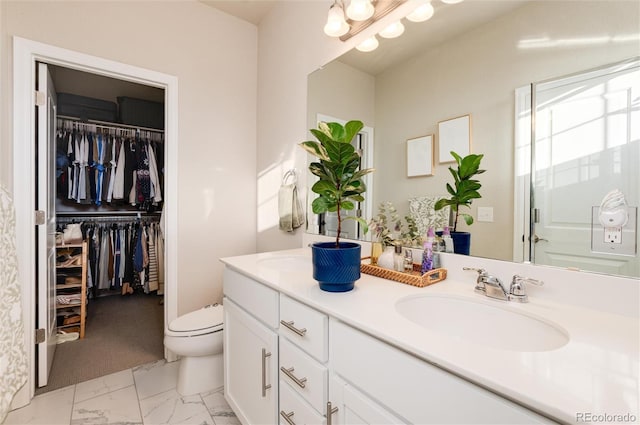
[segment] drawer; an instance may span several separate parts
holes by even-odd
[[[223,289],[224,295],[240,306],[252,315],[260,320],[273,329],[278,328],[278,292],[240,273],[225,267],[223,277]]]
[[[280,400],[279,425],[302,425],[306,424],[311,425],[323,425],[327,423],[325,417],[317,412],[296,393],[286,382],[280,381]],[[284,418],[287,416],[288,420]]]
[[[279,372],[280,380],[286,382],[318,411],[322,412],[326,403],[328,380],[327,370],[325,366],[319,363],[301,350],[285,339],[281,337],[279,351]]]
[[[280,335],[284,336],[315,358],[322,362],[326,362],[328,358],[327,337],[328,339],[328,317],[325,315],[307,306],[281,294],[280,297],[280,322],[279,331]]]

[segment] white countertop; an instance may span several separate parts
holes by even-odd
[[[290,250],[225,258],[221,260],[228,266],[278,291],[414,355],[561,422],[577,423],[577,413],[600,415],[634,415],[638,421],[640,398],[639,387],[640,327],[637,318],[553,301],[529,294],[530,302],[525,304],[493,300],[473,292],[476,277],[470,274],[464,278],[451,278],[424,288],[420,288],[363,274],[352,291],[345,293],[332,293],[321,291],[312,276],[309,248]],[[497,303],[507,308],[543,318],[558,325],[569,334],[569,343],[555,350],[538,352],[519,352],[492,348],[426,329],[399,314],[395,307],[396,301],[413,294],[427,294],[459,297],[493,305]],[[489,323],[469,323],[469,326],[501,326]],[[274,260],[285,257],[285,261]]]

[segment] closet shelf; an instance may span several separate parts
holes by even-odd
[[[70,249],[70,251],[65,254],[74,257],[79,255],[80,264],[66,265],[56,265],[56,269],[57,273],[62,273],[58,277],[64,276],[65,280],[71,276],[75,276],[75,283],[64,283],[56,284],[56,290],[62,291],[66,294],[80,294],[80,301],[67,304],[56,303],[56,311],[67,311],[70,309],[80,308],[80,319],[77,323],[57,326],[58,329],[75,327],[79,328],[79,337],[84,338],[85,332],[86,312],[87,292],[86,288],[87,282],[87,268],[88,250],[87,241],[80,244],[60,245],[55,246],[60,255],[63,250]],[[71,272],[64,271],[71,270]]]
[[[82,305],[82,303],[74,303],[70,304],[56,304],[56,309],[62,309],[76,307],[81,307]]]
[[[57,290],[65,289],[69,289],[82,288],[82,284],[80,283],[75,283],[73,284],[57,284],[56,287]]]
[[[60,249],[65,248],[82,248],[82,244],[58,244],[57,243],[56,248]]]

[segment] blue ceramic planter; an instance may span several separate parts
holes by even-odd
[[[336,248],[335,242],[320,242],[312,244],[313,278],[318,281],[321,290],[332,292],[345,292],[353,289],[355,281],[360,278],[361,247],[359,244],[351,242],[340,242],[340,248]]]
[[[468,232],[451,232],[451,236],[453,240],[454,246],[454,252],[458,254],[468,255],[470,254],[470,250],[471,234]]]

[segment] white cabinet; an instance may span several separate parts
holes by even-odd
[[[370,397],[383,403],[386,409],[392,411],[409,423],[424,424],[467,423],[482,424],[520,424],[549,423],[553,422],[521,406],[387,344],[332,318],[330,322],[329,339],[331,369]]]
[[[401,424],[406,422],[391,414],[391,413],[334,374],[330,380],[330,392],[331,404],[327,406],[327,410],[326,414],[332,416],[328,424],[335,425],[366,424]]]
[[[325,424],[329,425],[418,423],[422,424],[471,423],[510,424],[553,423],[548,419],[498,395],[354,328],[305,303],[277,291],[233,270],[225,269],[224,277],[225,309],[224,355],[225,359],[225,397],[243,424]]]
[[[225,270],[224,327],[224,384],[225,398],[243,424],[274,424],[278,422],[278,337],[274,327],[277,322],[278,308],[277,303],[278,293],[233,271]],[[251,306],[257,302],[256,293],[260,294],[259,307],[254,310],[246,310],[241,307]],[[256,317],[249,313],[257,313]]]

